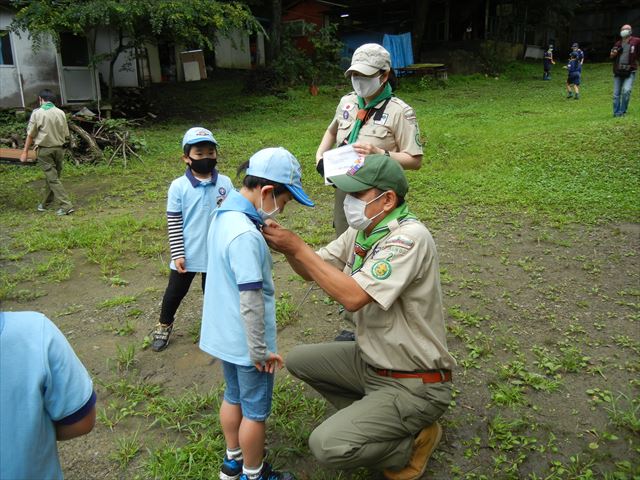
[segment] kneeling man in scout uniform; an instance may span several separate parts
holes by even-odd
[[[286,359],[287,370],[317,390],[339,410],[314,430],[309,439],[310,448],[320,463],[333,467],[348,469],[362,467],[381,469],[389,480],[419,479],[425,471],[429,457],[440,440],[442,431],[436,420],[447,410],[451,397],[451,369],[457,364],[447,349],[436,246],[429,231],[410,211],[404,199],[409,187],[401,166],[384,155],[368,155],[362,165],[355,165],[348,173],[329,179],[341,190],[347,193],[344,208],[350,229],[316,253],[295,234],[274,223],[264,228],[262,233],[271,247],[285,254],[293,269],[305,279],[315,281],[325,292],[352,312],[356,327],[356,341],[295,346]]]

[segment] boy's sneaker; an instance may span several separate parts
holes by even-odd
[[[576,100],[580,99],[579,98],[579,94],[576,94],[574,98]]]
[[[242,472],[243,460],[229,459],[226,454],[225,454],[219,475],[219,480],[238,480]]]
[[[152,335],[153,340],[152,345],[152,350],[156,352],[162,351],[168,346],[169,342],[169,338],[172,331],[172,325],[166,325],[159,323],[155,328]]]
[[[40,212],[46,212],[47,210],[47,208],[41,203],[37,205],[37,211]]]
[[[573,97],[573,94],[572,93],[568,93],[566,98],[568,99]]]
[[[75,211],[73,208],[65,209],[61,208],[56,211],[56,215],[61,216],[69,215]]]
[[[264,461],[262,470],[257,478],[251,478],[244,473],[240,475],[239,479],[242,480],[295,480],[295,476],[288,472],[279,472],[272,469],[271,465]]]

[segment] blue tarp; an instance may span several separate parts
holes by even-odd
[[[399,35],[389,35],[385,34],[384,36],[382,46],[390,52],[391,56],[392,67],[395,69],[405,67],[414,63],[412,48],[412,43],[411,34],[409,32]]]

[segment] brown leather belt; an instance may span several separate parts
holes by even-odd
[[[452,380],[452,372],[449,370],[435,370],[420,372],[407,372],[384,369],[373,369],[377,374],[381,376],[396,378],[421,378],[423,383],[433,383],[448,382]]]

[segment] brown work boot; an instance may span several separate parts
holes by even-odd
[[[417,480],[424,474],[430,457],[433,452],[440,441],[442,434],[442,427],[436,422],[431,425],[421,430],[415,439],[412,453],[408,463],[402,470],[396,470],[384,469],[384,477],[389,480]]]

